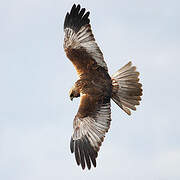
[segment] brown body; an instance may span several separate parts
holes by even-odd
[[[70,96],[77,97],[79,97],[81,93],[82,94],[86,94],[87,96],[86,101],[81,101],[81,108],[79,108],[78,113],[79,117],[83,117],[87,116],[94,111],[97,103],[100,104],[106,101],[109,101],[111,97],[112,93],[112,82],[111,78],[106,70],[97,64],[95,60],[84,51],[86,50],[80,49],[82,50],[77,53],[72,50],[66,50],[66,54],[67,56],[75,66],[76,69],[79,76],[79,80],[77,80],[72,89],[71,92]]]

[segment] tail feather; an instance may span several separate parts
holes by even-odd
[[[115,103],[123,110],[129,115],[131,114],[130,108],[132,110],[136,110],[136,105],[139,105],[139,101],[141,100],[142,92],[142,85],[143,84],[139,83],[139,77],[138,79],[139,74],[140,73],[136,71],[136,67],[134,66],[132,66],[132,62],[130,62],[124,66],[115,73],[112,77],[112,83],[113,87],[112,98]]]

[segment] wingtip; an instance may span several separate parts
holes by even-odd
[[[70,150],[72,154],[74,151],[74,141],[72,137],[71,136],[70,145]]]
[[[79,5],[78,3],[77,8],[80,9],[81,7],[80,3]]]
[[[97,152],[92,148],[94,147],[91,147],[90,143],[87,138],[86,135],[83,139],[73,140],[73,138],[71,138],[71,139],[70,145],[71,153],[75,153],[75,159],[78,166],[81,165],[82,170],[83,170],[87,167],[89,171],[91,168],[91,162],[93,166],[96,167],[97,163],[96,165]]]
[[[78,32],[82,26],[86,25],[90,23],[90,21],[88,17],[89,17],[90,12],[88,10],[85,14],[86,9],[85,8],[81,8],[80,4],[76,5],[77,4],[74,4],[71,9],[69,15],[68,14],[65,18],[64,25],[64,29],[69,28],[73,29],[76,32]]]
[[[73,4],[73,5],[71,9],[70,13],[74,12],[74,11],[76,8],[76,4]]]

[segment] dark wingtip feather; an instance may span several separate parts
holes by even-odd
[[[80,157],[81,161],[81,165],[82,169],[85,169],[85,160],[84,149],[82,140],[81,139],[77,141],[80,141],[79,146]]]
[[[75,141],[75,157],[78,167],[80,165],[81,161],[79,151],[79,141]]]
[[[81,6],[78,4],[77,6],[74,4],[71,9],[70,13],[67,13],[65,18],[64,25],[64,29],[69,28],[73,29],[76,32],[78,32],[82,26],[86,25],[90,23],[90,21],[88,17],[89,17],[90,12],[86,12],[85,14],[85,8],[82,8],[81,10]]]
[[[97,153],[93,148],[90,143],[86,135],[84,138],[84,141],[83,141],[86,147],[87,152],[89,156],[94,167],[96,167],[96,159],[98,154]]]
[[[86,166],[90,171],[91,167],[91,162],[95,168],[96,167],[96,163],[97,153],[93,148],[90,143],[87,137],[85,136],[80,139],[76,140],[73,140],[71,137],[70,147],[72,154],[74,151],[75,155],[75,158],[78,165],[82,164],[81,165],[82,169],[84,170]]]
[[[70,147],[71,153],[75,152],[74,151],[74,141],[72,137],[71,136]]]

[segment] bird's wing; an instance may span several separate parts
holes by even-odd
[[[74,125],[73,123],[74,132],[71,138],[70,147],[72,153],[75,153],[75,157],[77,164],[82,166],[82,170],[83,169],[87,166],[89,170],[90,169],[92,163],[96,168],[96,160],[100,146],[104,139],[105,135],[105,134],[108,130],[110,126],[111,119],[110,98],[103,99],[99,99],[95,97],[86,94],[81,96],[79,109],[77,114],[74,119]]]
[[[79,75],[81,74],[85,71],[87,71],[87,67],[88,67],[95,63],[100,66],[107,70],[107,66],[104,60],[103,55],[96,42],[95,41],[94,35],[92,33],[91,27],[89,23],[90,23],[90,21],[88,17],[90,13],[91,12],[85,12],[85,8],[81,8],[80,5],[75,6],[77,5],[74,4],[70,12],[67,13],[65,18],[64,25],[64,30],[65,34],[64,41],[64,47],[67,57],[71,60],[77,71]]]

